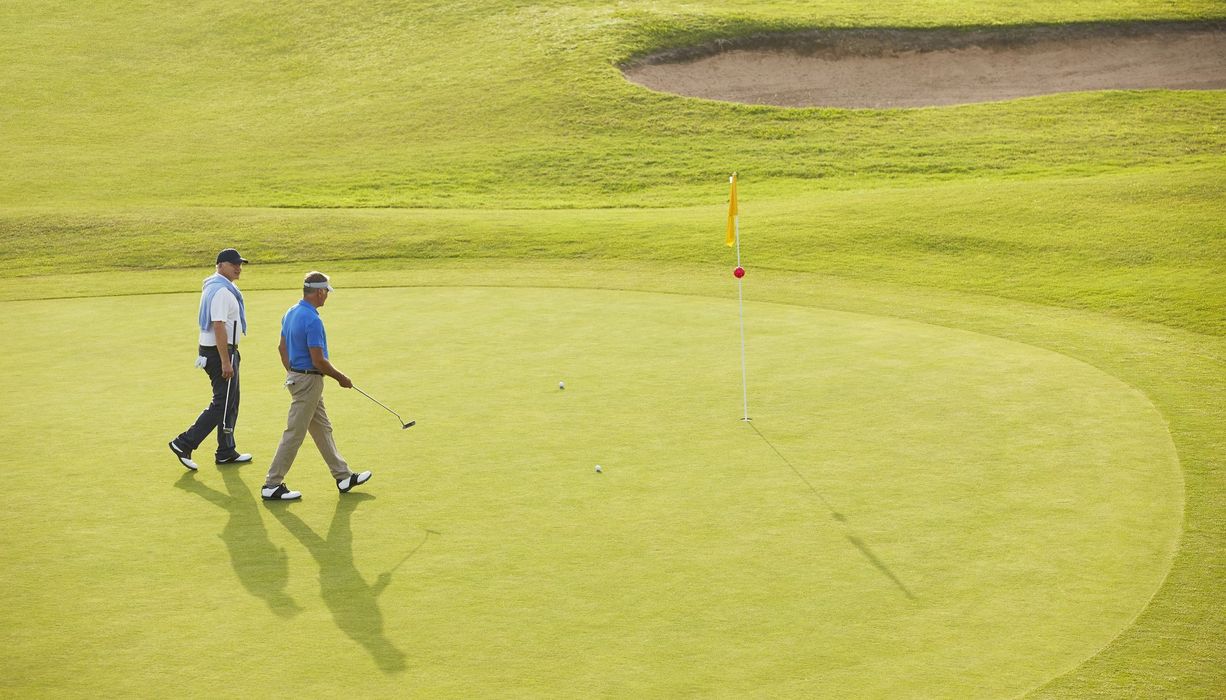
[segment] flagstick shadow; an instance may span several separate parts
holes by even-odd
[[[842,524],[845,530],[844,534],[847,540],[864,556],[866,560],[883,574],[912,601],[918,599],[907,587],[861,538],[852,532],[846,516],[836,511],[830,503],[813,485],[766,437],[753,423],[747,423],[783,462],[789,466],[796,474],[810,489],[832,515],[833,519]]]
[[[253,595],[264,600],[273,613],[288,619],[302,610],[285,591],[288,584],[288,558],[286,552],[272,543],[265,528],[256,499],[240,478],[237,467],[227,467],[220,470],[228,492],[223,493],[196,480],[196,472],[188,472],[176,481],[175,487],[196,495],[229,513],[229,519],[219,536],[225,544],[230,557],[231,564],[241,584]]]
[[[340,497],[326,538],[318,535],[284,504],[275,504],[269,509],[281,524],[307,549],[318,564],[321,595],[339,629],[363,647],[381,669],[388,674],[402,672],[406,667],[406,655],[385,636],[383,616],[377,600],[391,581],[391,572],[380,574],[373,584],[368,584],[356,567],[353,556],[353,541],[350,522],[353,513],[360,503],[375,498],[369,494],[347,494]]]
[[[875,554],[864,542],[857,537],[847,532],[845,535],[848,541],[852,543],[875,567],[885,575],[906,595],[908,599],[916,600],[916,597],[905,585]]]

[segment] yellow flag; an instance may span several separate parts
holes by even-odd
[[[736,224],[736,218],[738,214],[737,197],[737,182],[736,173],[733,173],[730,178],[730,184],[731,188],[728,213],[726,239],[726,246],[735,246],[737,237]]]

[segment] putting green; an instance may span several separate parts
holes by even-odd
[[[206,382],[191,365],[194,294],[5,303],[8,376],[3,405],[9,499],[0,518],[3,568],[10,593],[0,611],[11,644],[5,688],[24,692],[98,696],[172,690],[187,695],[728,695],[986,697],[1017,695],[1079,665],[1130,624],[1162,581],[1177,543],[1182,505],[1180,470],[1162,418],[1141,393],[1079,360],[998,338],[893,319],[769,303],[746,304],[750,424],[743,423],[736,301],[633,291],[460,286],[340,290],[324,308],[333,358],[363,388],[419,424],[406,432],[375,405],[330,383],[325,395],[343,454],[376,475],[363,496],[339,497],[309,442],[287,481],[306,495],[299,504],[264,506],[256,494],[288,406],[275,349],[278,317],[295,299],[293,290],[247,292],[254,333],[245,343],[240,448],[257,454],[253,466],[214,468],[206,442],[197,475],[184,475],[163,447],[201,408]]]

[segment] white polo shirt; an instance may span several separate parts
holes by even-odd
[[[236,297],[227,288],[220,288],[213,297],[209,312],[210,327],[200,332],[199,345],[204,346],[218,346],[212,325],[213,321],[224,321],[226,325],[229,344],[237,345],[243,333],[240,317],[240,308]],[[204,298],[202,293],[201,304]]]

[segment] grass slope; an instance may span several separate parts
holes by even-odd
[[[1052,4],[914,2],[865,11],[860,3],[778,3],[732,14],[719,3],[690,3],[673,11],[658,3],[588,4],[456,3],[407,8],[399,3],[245,3],[217,0],[186,9],[121,3],[6,3],[0,17],[12,37],[0,50],[0,83],[17,98],[0,103],[6,137],[0,145],[0,205],[114,205],[507,207],[682,206],[706,199],[708,184],[737,169],[772,191],[807,192],[884,182],[1079,175],[1175,164],[1221,165],[1226,109],[1216,94],[1154,91],[1082,94],[953,109],[896,111],[786,110],[698,101],[649,92],[622,79],[613,63],[667,41],[694,41],[722,32],[856,24],[915,26],[1157,18],[1192,19],[1223,16],[1217,2],[1183,3],[1162,11],[1110,2],[1081,3],[1076,14]]]
[[[743,249],[752,266],[921,285],[1087,309],[1219,335],[1226,331],[1226,229],[1219,171],[1210,167],[1060,179],[952,182],[924,187],[845,190],[790,197],[779,195],[751,179],[741,186]],[[0,275],[17,276],[94,270],[104,250],[107,268],[135,270],[192,266],[214,254],[217,240],[225,240],[264,264],[301,259],[517,259],[534,257],[726,263],[728,251],[719,244],[722,204],[688,208],[563,211],[485,210],[308,210],[181,208],[94,210],[11,209],[0,244]],[[708,186],[706,200],[719,202],[726,185]]]
[[[1222,19],[1215,2],[952,3],[934,1],[890,4],[773,2],[729,10],[723,3],[322,3],[198,3],[187,9],[128,3],[5,3],[0,11],[7,38],[0,50],[0,293],[6,299],[188,289],[197,273],[87,274],[32,279],[31,274],[192,266],[231,242],[259,261],[332,261],[372,284],[404,284],[406,264],[432,279],[502,265],[520,276],[589,287],[603,260],[664,261],[683,271],[698,263],[728,265],[718,241],[727,171],[742,172],[743,222],[755,293],[780,301],[912,318],[1019,340],[1080,358],[1146,393],[1167,419],[1186,480],[1184,531],[1169,579],[1137,622],[1089,662],[1053,683],[1043,695],[1221,695],[1226,655],[1220,581],[1226,568],[1222,477],[1226,291],[1223,249],[1223,94],[1150,91],[1062,95],[990,105],[911,111],[786,110],[707,103],[646,92],[622,81],[613,64],[641,52],[725,34],[820,26],[939,26],[1086,21]],[[622,288],[646,284],[614,262]],[[293,272],[269,274],[268,283],[292,287]],[[544,264],[542,258],[572,258],[576,264]]]

